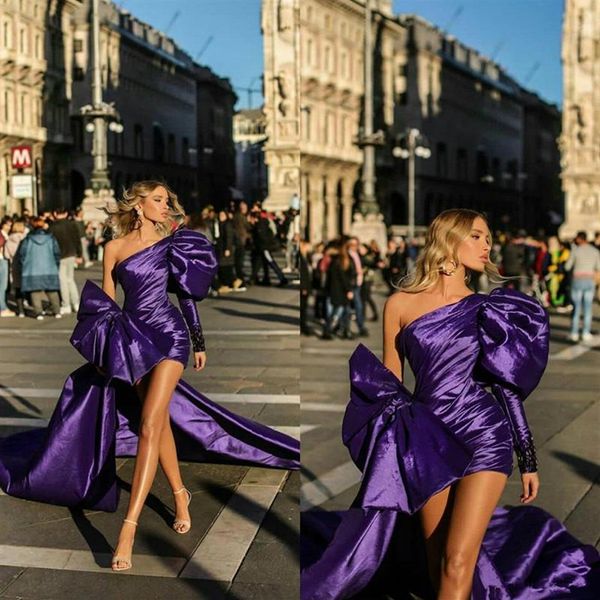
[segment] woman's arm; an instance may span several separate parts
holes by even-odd
[[[397,376],[401,382],[403,379],[403,359],[396,347],[396,338],[399,331],[401,321],[400,316],[402,304],[402,295],[397,293],[389,297],[386,302],[384,307],[383,330],[383,336],[384,340],[383,347],[383,362],[385,366]]]
[[[192,348],[194,355],[194,369],[201,370],[206,365],[206,351],[204,338],[201,324],[195,301],[193,298],[186,297],[178,292],[177,295],[180,308],[189,331],[192,344]]]
[[[116,240],[111,240],[105,244],[103,258],[103,272],[102,289],[111,299],[116,300],[116,279],[114,273],[114,269],[116,265],[116,247],[119,244],[115,244]]]

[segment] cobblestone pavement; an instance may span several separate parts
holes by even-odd
[[[131,571],[114,575],[110,570],[110,559],[129,496],[133,459],[118,459],[118,473],[122,485],[120,506],[116,514],[93,511],[71,511],[65,508],[0,496],[0,598],[44,600],[95,598],[118,599],[229,598],[238,600],[273,598],[295,600],[298,596],[298,561],[297,557],[299,474],[278,470],[230,465],[181,463],[183,478],[193,494],[191,509],[193,524],[190,534],[180,535],[170,529],[172,496],[160,469],[140,520]],[[206,300],[198,304],[208,348],[207,368],[198,374],[188,365],[182,378],[228,409],[299,437],[299,342],[297,316],[298,294],[296,285],[285,289],[252,287],[249,291]],[[66,376],[84,361],[68,342],[76,315],[65,315],[62,319],[0,318],[0,437],[43,423],[51,415]],[[76,272],[79,285],[88,277],[100,284],[101,274],[98,266]]]

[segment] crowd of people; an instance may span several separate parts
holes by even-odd
[[[300,236],[300,224],[299,211],[292,208],[282,213],[274,214],[266,211],[258,201],[251,205],[242,200],[238,203],[232,202],[228,208],[217,211],[213,206],[207,206],[198,214],[191,215],[188,224],[189,228],[203,233],[215,244],[219,260],[218,281],[215,287],[216,293],[221,294],[245,290],[248,285],[271,285],[271,274],[275,275],[279,286],[286,286],[290,283],[287,276],[297,268]],[[282,269],[273,255],[280,250],[284,250],[286,265]],[[250,256],[251,271],[249,275],[245,272],[245,265]]]
[[[389,239],[386,249],[382,250],[374,240],[366,244],[353,237],[341,237],[337,239],[312,245],[304,240],[300,245],[301,298],[301,333],[308,336],[320,333],[322,339],[329,340],[336,336],[346,339],[369,336],[366,320],[377,321],[379,314],[371,293],[377,281],[388,294],[393,293],[402,279],[410,273],[425,241],[422,237],[406,239],[399,237]],[[535,237],[520,231],[514,234],[507,232],[496,232],[490,258],[498,267],[504,279],[500,282],[487,281],[487,276],[474,273],[470,284],[475,292],[487,292],[492,286],[501,285],[514,288],[536,297],[547,308],[560,313],[572,313],[572,323],[568,338],[575,342],[581,340],[588,343],[592,338],[592,314],[594,294],[600,302],[600,291],[596,292],[600,269],[600,232],[589,242],[585,232],[579,232],[572,241],[561,240],[557,237]]]
[[[21,215],[4,216],[0,221],[0,317],[20,317],[31,316],[41,321],[47,315],[58,319],[79,309],[79,291],[75,279],[75,269],[91,267],[96,262],[102,262],[104,244],[113,237],[109,227],[99,221],[85,222],[82,209],[70,210],[60,208],[33,216],[25,209]],[[249,206],[244,200],[218,211],[210,205],[200,213],[186,216],[185,226],[203,233],[214,243],[219,260],[219,268],[211,294],[216,296],[245,291],[249,285],[271,285],[271,274],[275,275],[279,286],[289,285],[289,277],[297,268],[299,252],[299,211],[291,208],[283,213],[273,214],[263,209],[259,202]],[[286,265],[281,268],[274,256],[275,252],[284,253]],[[251,268],[248,274],[246,265],[249,257]]]

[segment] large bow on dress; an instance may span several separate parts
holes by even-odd
[[[342,436],[353,460],[363,474],[359,494],[352,505],[363,508],[392,509],[411,514],[418,510],[428,498],[463,476],[472,458],[472,453],[429,407],[413,399],[412,395],[391,371],[364,345],[359,344],[350,359],[351,398],[344,417]]]
[[[70,341],[86,360],[103,371],[110,379],[115,378],[132,384],[146,373],[164,357],[155,344],[146,334],[147,329],[131,314],[123,311],[100,287],[90,280],[87,280],[82,291],[77,317],[78,321],[71,336]]]

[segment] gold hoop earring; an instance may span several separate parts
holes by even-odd
[[[453,275],[456,271],[458,266],[456,262],[453,260],[448,261],[450,262],[453,267],[451,270],[446,269],[445,267],[445,263],[444,262],[440,268],[440,270],[444,275],[449,276]]]

